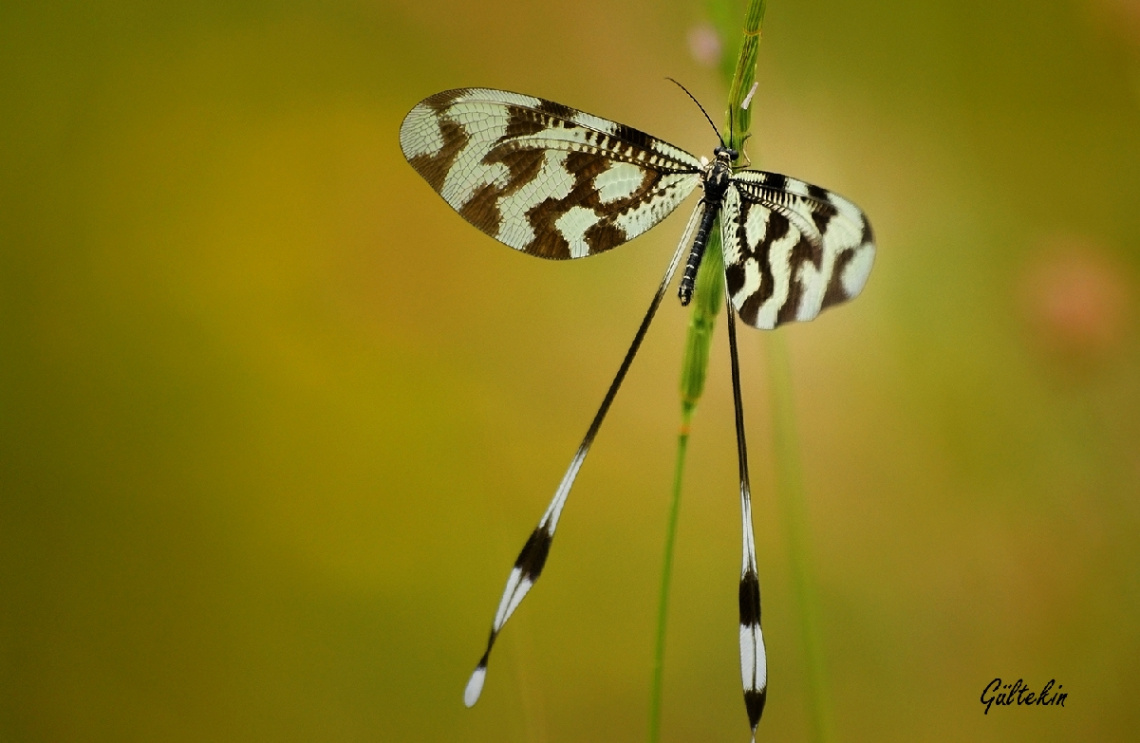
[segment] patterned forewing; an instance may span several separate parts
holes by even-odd
[[[636,237],[663,219],[700,184],[701,162],[688,153],[638,130],[538,98],[490,89],[459,89],[436,94],[413,107],[400,128],[401,147],[408,161],[457,212],[482,231],[509,246],[539,257],[558,259],[578,258],[602,252]]]
[[[862,290],[873,264],[875,249],[871,225],[861,210],[845,198],[816,186],[782,175],[751,170],[734,173],[722,206],[722,239],[728,292],[743,321],[755,327],[768,330],[788,321],[806,321],[815,318],[823,308],[854,298]]]

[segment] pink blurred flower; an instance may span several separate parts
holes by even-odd
[[[1134,47],[1140,49],[1140,0],[1088,0],[1094,12],[1111,32],[1117,34]]]
[[[1125,330],[1131,288],[1124,272],[1100,246],[1086,238],[1075,236],[1056,236],[1045,241],[1033,262],[1026,269],[1021,280],[1021,302],[1023,311],[1036,341],[1047,351],[1077,360],[1098,360],[1110,354],[1121,342]]]
[[[698,64],[708,67],[713,67],[719,64],[723,51],[721,40],[715,29],[709,23],[702,23],[690,29],[688,33],[688,42],[691,55]]]

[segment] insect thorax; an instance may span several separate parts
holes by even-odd
[[[703,199],[704,209],[679,287],[678,294],[682,305],[688,305],[695,289],[695,280],[709,236],[732,176],[731,163],[737,153],[725,147],[716,147],[715,152],[715,160],[707,165],[702,175]]]
[[[736,152],[728,148],[719,146],[714,150],[715,158],[705,169],[702,180],[702,186],[704,190],[704,200],[707,204],[715,209],[720,203],[726,190],[732,174],[731,162],[736,158]]]

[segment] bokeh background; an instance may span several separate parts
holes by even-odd
[[[446,88],[480,84],[537,94],[642,128],[699,154],[712,151],[707,122],[665,76],[678,77],[715,113],[725,100],[707,8],[699,2],[129,2],[73,4],[14,0],[0,7],[0,741],[636,741],[645,737],[656,593],[679,410],[677,389],[687,312],[667,301],[579,479],[543,581],[500,639],[482,702],[470,712],[460,702],[512,560],[550,497],[638,322],[686,217],[677,216],[622,250],[571,265],[534,260],[497,245],[454,215],[401,158],[396,130],[416,101]],[[882,2],[771,0],[765,23],[750,154],[754,163],[844,192],[871,215],[881,248],[864,296],[806,325],[783,329],[793,365],[796,414],[837,740],[1127,740],[1140,725],[1140,333],[1140,4],[1133,0]],[[668,639],[664,740],[746,740],[736,647],[739,517],[725,332],[720,329],[690,448]],[[804,663],[775,482],[765,333],[744,332],[742,352],[771,687],[762,740],[804,740],[809,733]],[[1039,687],[1054,677],[1069,694],[1065,709],[982,709],[978,696],[994,676]]]

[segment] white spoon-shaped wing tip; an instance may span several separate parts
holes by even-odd
[[[464,694],[464,704],[469,708],[475,705],[481,694],[486,674],[486,666],[479,665],[474,671],[466,687]]]

